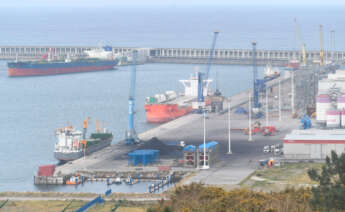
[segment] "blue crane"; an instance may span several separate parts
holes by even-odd
[[[252,42],[253,50],[252,49],[253,66],[253,80],[254,86],[253,90],[254,104],[254,108],[258,108],[260,107],[259,100],[259,92],[258,83],[257,74],[258,76],[257,69],[256,51],[256,41]]]
[[[214,53],[216,42],[217,37],[219,33],[219,31],[215,31],[214,34],[212,45],[210,51],[210,55],[208,59],[207,65],[207,69],[205,74],[204,77],[201,76],[201,73],[198,73],[198,102],[204,102],[203,89],[203,77],[204,79],[204,80],[208,80],[208,76],[210,71],[211,66],[214,54]]]
[[[125,137],[126,144],[133,144],[138,140],[137,137],[134,126],[134,114],[135,100],[135,96],[136,76],[136,62],[137,50],[133,50],[133,55],[132,68],[130,82],[129,102],[128,124],[128,129],[126,132],[126,139]]]
[[[254,100],[253,108],[255,108],[255,118],[259,118],[263,116],[262,112],[258,109],[262,106],[261,105],[259,101],[259,92],[266,92],[266,79],[258,79],[257,62],[256,54],[257,56],[256,47],[256,41],[252,42],[253,49],[252,51],[253,69],[253,102]]]

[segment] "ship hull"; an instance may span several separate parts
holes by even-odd
[[[71,73],[92,72],[97,71],[112,70],[117,64],[119,60],[115,60],[111,61],[94,61],[90,62],[86,61],[80,61],[65,63],[38,63],[22,62],[8,63],[8,76],[11,77],[35,76],[50,75],[67,74]]]
[[[170,121],[182,116],[186,115],[192,111],[192,107],[180,107],[176,104],[147,104],[149,105],[145,105],[146,117],[147,122],[150,123],[162,123]]]
[[[75,160],[84,156],[84,150],[77,152],[54,152],[54,157],[60,161],[65,162]],[[92,153],[100,150],[109,146],[110,146],[112,139],[107,139],[98,143],[86,148],[85,156],[86,155],[88,155]]]

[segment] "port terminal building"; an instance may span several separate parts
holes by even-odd
[[[331,156],[331,152],[332,150],[339,154],[345,152],[345,129],[308,129],[306,130],[295,130],[291,133],[286,135],[283,142],[284,144],[284,155],[285,159],[308,160],[324,160],[327,156]]]

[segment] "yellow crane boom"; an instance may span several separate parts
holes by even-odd
[[[298,41],[299,45],[301,49],[302,63],[305,66],[307,64],[306,53],[306,49],[305,44],[303,44],[301,39],[298,26],[296,18],[294,18],[295,28],[296,33],[296,37]]]
[[[323,66],[324,64],[324,55],[323,40],[323,27],[324,26],[320,25],[320,66]]]
[[[100,131],[100,125],[99,120],[96,120],[96,132],[99,133]]]

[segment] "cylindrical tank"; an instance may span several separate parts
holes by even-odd
[[[345,128],[345,110],[342,110],[341,113],[341,127],[344,128]]]
[[[327,123],[326,121],[327,127],[332,128],[339,128],[340,126],[340,111],[336,110],[328,110],[327,113]]]
[[[340,110],[344,110],[345,108],[345,95],[341,95],[343,96],[339,96],[337,99],[337,109]]]
[[[326,122],[327,118],[327,111],[331,109],[331,101],[330,97],[326,94],[321,94],[317,96],[316,107],[316,120],[319,122]]]

